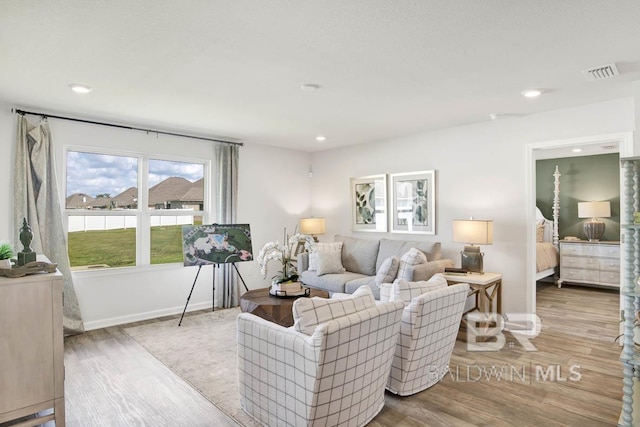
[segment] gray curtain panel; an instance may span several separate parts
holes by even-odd
[[[239,146],[234,144],[220,144],[216,146],[216,162],[217,184],[216,198],[217,200],[217,223],[222,224],[231,224],[236,223],[238,177]],[[236,307],[239,303],[239,284],[234,267],[230,264],[221,264],[219,268],[215,269],[217,275],[215,279],[216,284],[223,284],[223,286],[216,286],[216,294],[214,299],[218,301],[220,306],[225,307]]]
[[[23,115],[18,115],[17,128],[17,140],[14,176],[14,218],[13,223],[15,228],[14,243],[18,251],[23,249],[19,241],[17,229],[22,226],[23,218],[26,218],[33,232],[34,236],[31,247],[35,252],[43,254],[58,265],[58,270],[64,275],[64,335],[81,333],[85,330],[72,279],[67,249],[67,238],[64,228],[54,164],[53,146],[49,126],[46,120],[37,125],[32,125]]]

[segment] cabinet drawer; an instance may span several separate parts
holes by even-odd
[[[619,259],[620,257],[620,247],[617,245],[602,245],[600,248],[600,253],[599,253],[601,257],[615,258]]]
[[[599,256],[600,254],[600,249],[601,249],[600,245],[592,245],[586,244],[582,246],[582,255],[589,256]]]
[[[597,258],[575,257],[571,257],[563,256],[561,266],[563,268],[574,268],[587,269],[598,270],[600,267],[599,261]]]
[[[598,261],[600,261],[599,266],[600,270],[607,271],[619,272],[620,270],[620,260],[618,259],[610,259],[602,258]]]
[[[561,271],[561,279],[568,280],[586,280],[585,275],[586,270],[573,268],[562,268]]]

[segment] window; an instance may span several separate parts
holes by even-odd
[[[102,153],[68,149],[66,153],[66,194],[65,211],[68,227],[68,249],[72,270],[82,270],[182,262],[182,224],[202,224],[207,212],[208,201],[205,190],[207,163],[200,160],[166,159],[120,153]]]

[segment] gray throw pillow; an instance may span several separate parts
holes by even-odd
[[[341,252],[337,251],[331,251],[329,252],[317,252],[318,259],[317,270],[316,272],[318,276],[326,274],[337,273],[344,273],[344,268],[341,261]]]
[[[392,283],[396,277],[398,270],[400,262],[399,257],[393,256],[386,259],[382,264],[375,278],[375,282],[378,287],[383,283]]]

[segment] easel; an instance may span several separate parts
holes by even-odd
[[[180,319],[178,326],[180,326],[186,311],[189,302],[203,264],[198,265],[198,269],[184,308],[183,312]],[[215,308],[215,287],[216,271],[216,267],[221,264],[210,264],[213,266],[212,283],[212,312]],[[230,262],[235,269],[237,274],[245,288],[248,292],[248,288],[237,267],[235,262]],[[227,297],[228,291],[226,282],[224,283],[223,302],[224,307],[224,301]]]

